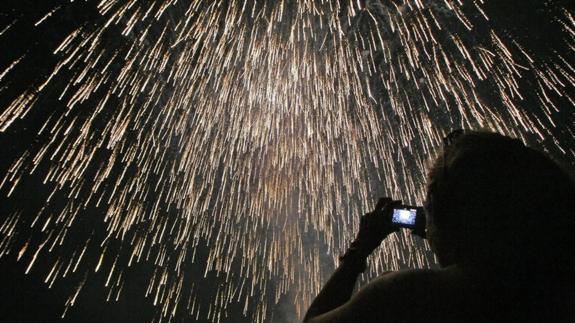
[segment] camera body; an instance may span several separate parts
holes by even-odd
[[[407,205],[402,205],[394,207],[391,221],[393,226],[404,228],[414,229],[424,227],[426,222],[425,215],[424,211],[422,207],[411,206]]]

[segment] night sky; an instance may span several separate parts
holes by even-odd
[[[12,31],[2,37],[1,44],[0,66],[4,67],[25,53],[26,61],[9,81],[10,89],[0,94],[0,105],[4,106],[16,95],[50,73],[57,62],[52,52],[61,42],[63,37],[80,26],[101,23],[94,2],[79,1],[71,3],[67,1],[31,1],[9,0],[0,4],[0,25],[7,26],[16,18],[19,22]],[[78,283],[82,281],[83,275],[72,275],[63,284],[56,283],[50,290],[44,282],[46,269],[34,270],[25,276],[26,263],[16,262],[15,256],[1,258],[0,265],[1,293],[0,320],[6,322],[59,321],[65,309],[64,305]],[[129,282],[124,288],[118,301],[105,301],[109,293],[103,287],[106,280],[106,274],[90,276],[72,311],[67,312],[63,321],[106,322],[143,322],[158,319],[158,309],[154,307],[150,298],[145,298],[148,277],[153,273],[152,267],[143,264],[130,274]],[[12,164],[11,157],[39,144],[35,134],[53,108],[63,111],[61,104],[52,97],[42,102],[47,109],[35,111],[24,121],[20,123],[12,130],[0,135],[0,144],[3,148],[0,158],[1,174]],[[43,185],[39,176],[32,176],[25,181],[25,193],[10,199],[1,199],[0,214],[4,214],[17,207],[31,215],[38,210],[50,192],[50,185]],[[71,237],[72,243],[82,244],[93,232],[105,232],[105,227],[100,219],[103,209],[92,209],[85,213],[77,230]],[[213,273],[209,273],[200,290],[205,290],[205,298],[210,298],[214,287],[224,282]],[[53,20],[34,28],[34,23],[58,5],[62,6],[64,13],[59,15]],[[197,259],[199,263],[206,262],[206,254],[198,248]],[[250,322],[249,316],[239,315],[232,320],[238,322]],[[242,306],[237,304],[229,312],[242,313]],[[190,267],[198,271],[189,275],[203,276],[203,271],[198,267]],[[38,268],[49,268],[47,263],[39,261]],[[91,263],[97,262],[98,258],[86,260]],[[186,316],[179,320],[190,320]],[[23,232],[24,236],[31,234]]]
[[[64,321],[87,322],[145,322],[159,319],[160,308],[153,306],[153,297],[145,297],[148,281],[156,267],[143,261],[124,273],[121,297],[116,301],[106,301],[109,289],[103,288],[107,278],[107,271],[81,270],[59,280],[49,289],[44,280],[53,262],[45,257],[39,257],[30,273],[25,274],[31,255],[27,254],[22,261],[16,262],[19,247],[27,243],[36,244],[43,238],[35,235],[37,231],[21,226],[10,254],[0,258],[0,321],[7,322],[56,321],[62,316],[67,301],[78,285],[84,282],[84,286],[75,303],[67,312]],[[53,52],[66,35],[81,26],[97,25],[102,23],[95,1],[17,0],[0,0],[0,30],[18,21],[7,33],[0,35],[0,73],[25,53],[25,58],[6,79],[0,79],[0,112],[23,91],[42,83],[60,60]],[[557,29],[558,25],[554,20],[557,6],[567,7],[573,13],[573,1],[532,1],[490,0],[484,7],[495,29],[516,40],[540,56],[552,56],[563,50],[572,64],[575,60],[572,52],[568,52]],[[40,98],[41,102],[22,119],[16,120],[6,132],[0,132],[0,178],[4,176],[16,158],[29,150],[36,150],[46,144],[47,139],[36,136],[48,117],[66,113],[67,108],[53,95],[47,94]],[[33,217],[44,205],[54,188],[54,183],[42,184],[43,175],[49,170],[49,164],[42,164],[34,175],[22,178],[16,193],[7,199],[8,188],[0,189],[0,224],[5,216],[17,209],[26,217]],[[88,240],[106,235],[106,224],[101,220],[106,211],[104,207],[92,207],[83,211],[69,235],[63,253],[71,253]],[[274,304],[268,311],[268,320],[276,322],[290,322],[295,320],[295,308],[290,295],[283,295],[276,304],[273,295],[265,295],[269,304]],[[216,287],[227,284],[223,276],[211,271],[202,279],[196,281],[195,291],[198,299],[206,302],[214,298]],[[557,130],[554,137],[533,143],[547,148],[558,142],[567,151],[575,151],[575,141],[568,131]],[[221,319],[226,322],[251,322],[252,306],[244,317],[243,302],[232,302],[227,305],[228,316]],[[556,117],[573,130],[573,107],[564,100]],[[210,242],[198,241],[195,257],[195,264],[206,264]],[[575,166],[573,155],[556,150],[551,150],[553,157],[571,169]],[[204,277],[204,267],[186,262],[185,269],[188,277]],[[102,37],[112,45],[121,40],[121,31],[110,27],[109,34]],[[104,112],[94,124],[94,131],[103,130],[111,117]],[[125,247],[121,241],[111,241],[106,248],[109,254],[119,253]],[[62,6],[58,13],[37,27],[33,24],[57,6]],[[84,268],[93,268],[99,260],[98,255],[90,254],[83,262]],[[72,112],[80,121],[90,117],[90,110],[81,109]],[[46,91],[56,91],[61,82],[66,82],[66,77],[59,77]],[[486,97],[490,97],[492,89],[487,85],[478,89]],[[173,321],[191,321],[195,318],[180,314]],[[114,257],[106,257],[102,267],[112,267]],[[96,103],[100,98],[96,95],[86,101],[84,107]],[[118,260],[119,264],[126,263],[129,255],[124,252]],[[97,168],[88,168],[86,177],[95,176]],[[437,113],[437,120],[449,120],[449,115]],[[56,200],[50,207],[62,207],[65,201]],[[165,216],[177,216],[177,212],[168,208]],[[95,158],[103,160],[110,157],[100,152]],[[324,265],[326,273],[333,269],[331,265]],[[128,176],[135,173],[136,169],[127,169]],[[232,271],[240,272],[239,266],[235,264]],[[530,79],[525,78],[525,87],[529,87]],[[119,173],[121,169],[112,169],[113,174]],[[202,315],[198,321],[207,319]],[[114,299],[117,289],[112,292]],[[84,189],[80,194],[88,194]],[[305,240],[315,236],[311,234]],[[386,190],[382,189],[373,195]]]
[[[45,25],[38,29],[32,27],[44,14],[61,1],[3,1],[0,7],[0,24],[4,27],[17,18],[22,22],[15,31],[4,36],[2,40],[2,54],[0,58],[0,65],[5,66],[25,52],[28,56],[28,61],[11,80],[10,92],[3,92],[0,98],[3,107],[9,101],[11,96],[35,83],[39,77],[49,73],[56,61],[50,52],[63,36],[82,24],[93,22],[96,17],[94,7],[82,1],[66,5],[66,14],[59,17],[58,21]],[[70,293],[70,285],[58,284],[51,289],[43,282],[45,276],[39,271],[34,271],[27,275],[23,274],[27,266],[13,257],[7,257],[0,260],[1,298],[0,320],[7,322],[27,322],[56,321],[62,316],[64,305]],[[154,315],[154,309],[142,296],[143,283],[134,284],[135,294],[129,293],[118,302],[106,302],[106,292],[100,287],[103,283],[101,277],[90,282],[77,309],[67,315],[65,320],[98,322],[111,321],[149,321]],[[20,126],[19,130],[6,133],[0,137],[2,147],[1,169],[5,170],[10,162],[9,157],[29,148],[35,144],[31,129],[37,129],[48,111],[37,111],[37,113]],[[26,193],[14,200],[3,199],[0,208],[2,215],[14,206],[35,209],[42,203],[40,196],[45,196],[47,189],[39,184],[37,180],[31,179],[27,184]],[[77,284],[79,280],[75,277],[70,279],[69,284]],[[135,274],[134,279],[143,276]],[[98,225],[94,223],[85,225]]]

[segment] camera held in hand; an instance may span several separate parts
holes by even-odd
[[[411,206],[405,205],[401,205],[394,207],[391,221],[393,226],[400,228],[407,228],[412,230],[412,232],[424,238],[425,236],[425,228],[426,222],[425,213],[422,207]]]

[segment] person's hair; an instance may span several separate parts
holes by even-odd
[[[433,166],[429,177],[428,198],[431,202],[430,209],[438,234],[450,242],[457,262],[506,266],[572,266],[572,233],[574,228],[575,190],[573,179],[545,154],[526,146],[520,141],[496,133],[466,132],[445,148]]]

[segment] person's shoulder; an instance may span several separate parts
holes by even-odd
[[[384,287],[388,288],[395,287],[402,287],[406,285],[415,285],[419,286],[429,284],[442,279],[445,276],[441,270],[427,269],[406,269],[408,270],[392,271],[380,276],[369,283],[375,287]]]
[[[456,268],[442,268],[440,269],[410,269],[391,272],[381,276],[371,281],[365,288],[365,292],[373,297],[390,299],[397,304],[411,304],[423,309],[423,304],[427,304],[432,307],[443,306],[439,299],[452,299],[456,294],[463,298],[467,297],[470,292],[467,282],[461,277]]]
[[[421,321],[421,317],[425,317],[437,307],[436,305],[438,296],[443,293],[437,290],[441,287],[443,274],[440,270],[422,269],[411,269],[386,273],[373,280],[358,292],[357,301],[370,317],[365,321],[378,321],[383,320],[411,322]]]
[[[417,299],[428,298],[440,288],[443,284],[445,274],[441,270],[423,269],[409,269],[405,270],[395,271],[386,273],[374,279],[362,289],[366,296],[380,299],[384,298],[396,303],[410,303]]]

